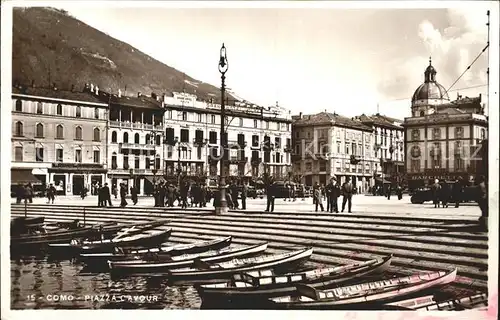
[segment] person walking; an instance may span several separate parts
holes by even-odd
[[[181,184],[180,192],[181,202],[181,208],[187,208],[188,204],[187,203],[188,191],[189,185],[188,187],[187,183],[183,183],[185,184]]]
[[[477,202],[480,208],[481,212],[481,216],[479,219],[479,225],[482,230],[487,231],[488,231],[488,195],[487,184],[486,180],[484,176],[480,176],[478,179],[478,183],[477,185],[478,193]]]
[[[402,198],[402,192],[403,190],[401,184],[398,183],[396,189],[397,194],[398,198],[398,200],[401,200]]]
[[[98,199],[98,207],[103,207],[105,206],[104,193],[104,187],[105,186],[101,187],[96,186],[97,195]]]
[[[248,190],[248,183],[246,182],[242,184],[241,198],[242,206],[242,210],[246,210],[246,201]]]
[[[435,179],[435,181],[431,188],[432,190],[434,207],[437,208],[441,207],[440,206],[440,200],[439,198],[441,186],[440,187],[439,180],[437,179]]]
[[[314,188],[314,193],[313,197],[314,197],[315,210],[317,213],[318,209],[318,205],[323,213],[324,209],[322,201],[322,193],[321,188],[317,182]]]
[[[233,181],[231,186],[230,191],[234,209],[238,209],[239,207],[238,199],[239,193],[238,187],[235,181]]]
[[[448,208],[448,204],[450,196],[450,191],[449,186],[447,182],[443,180],[441,184],[440,199],[442,202],[442,207],[444,208]]]
[[[344,212],[346,204],[347,202],[348,208],[348,212],[351,213],[352,205],[353,186],[351,182],[349,177],[346,177],[346,181],[342,186],[343,197],[342,206],[342,212]]]
[[[50,203],[54,204],[55,197],[56,191],[56,190],[52,183],[51,183],[48,188],[47,191],[47,196]]]
[[[329,183],[327,185],[325,189],[326,193],[327,201],[327,212],[333,213],[334,208],[333,207],[333,201],[334,185],[334,181],[332,178]]]
[[[29,202],[29,203],[33,203],[34,191],[33,187],[31,183],[29,183],[28,182],[26,190],[27,189],[26,195]]]
[[[111,207],[113,206],[111,202],[111,193],[109,187],[107,183],[106,182],[102,188],[101,187],[103,194],[102,198],[103,206],[106,207],[106,205],[110,205],[108,206]]]
[[[136,205],[138,202],[138,189],[135,185],[131,187],[130,191],[131,195],[131,199],[134,205]]]
[[[341,194],[341,190],[340,181],[337,181],[334,185],[334,187],[332,193],[332,197],[333,209],[335,213],[339,213],[338,200]]]
[[[463,186],[462,177],[459,177],[457,181],[453,184],[452,191],[452,198],[455,203],[455,208],[459,208],[460,203],[462,200]]]
[[[128,204],[126,200],[127,189],[126,188],[124,184],[122,183],[120,186],[120,196],[121,200],[120,207],[124,207]]]
[[[272,212],[274,211],[275,197],[275,183],[272,181],[270,181],[267,187],[267,193],[266,191],[267,199],[267,207],[265,211],[266,212]]]

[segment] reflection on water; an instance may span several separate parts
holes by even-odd
[[[44,258],[23,257],[11,259],[11,309],[18,309],[200,309],[201,301],[194,286],[167,286],[166,279],[155,277],[134,277],[112,280],[108,273],[80,273],[84,265],[74,261],[67,260],[59,261],[50,261]]]

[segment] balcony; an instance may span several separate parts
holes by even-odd
[[[229,163],[232,164],[239,164],[246,163],[248,161],[248,157],[231,156],[229,159]]]
[[[128,121],[119,121],[111,120],[110,122],[110,126],[112,127],[127,128],[131,128],[141,130],[152,130],[163,131],[164,127],[163,124],[159,124],[155,125],[151,124],[136,122],[133,123]]]
[[[120,149],[125,149],[144,150],[150,150],[154,151],[155,149],[155,147],[160,147],[153,144],[145,144],[127,143],[120,143],[119,145]]]

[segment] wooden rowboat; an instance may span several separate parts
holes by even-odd
[[[84,253],[80,254],[80,260],[84,261],[87,265],[103,265],[108,266],[107,261],[117,261],[130,260],[138,262],[141,261],[174,261],[170,258],[173,256],[179,256],[185,254],[191,254],[210,251],[229,246],[232,240],[231,236],[205,241],[200,241],[192,243],[144,249],[135,250],[117,247],[114,253],[108,252]],[[219,252],[215,251],[215,255]]]
[[[131,235],[124,233],[125,234],[120,234],[114,238],[110,239],[104,239],[93,241],[82,241],[84,242],[73,241],[69,243],[59,244],[49,244],[49,248],[54,251],[76,254],[108,251],[109,252],[113,252],[115,247],[127,247],[131,248],[140,247],[156,247],[167,240],[171,233],[172,229],[169,228],[165,230],[153,230],[145,231],[142,233],[136,233]]]
[[[486,308],[488,307],[488,297],[486,293],[479,293],[479,294],[457,299],[452,299],[439,302],[440,301],[435,301],[434,296],[432,295],[410,299],[402,301],[398,301],[386,305],[395,306],[406,308],[410,310],[428,310],[426,311],[439,310],[454,311],[474,309],[474,310]]]
[[[347,308],[354,307],[359,309],[364,304],[368,305],[376,303],[384,303],[437,286],[447,284],[454,281],[457,273],[457,269],[450,271],[442,271],[417,274],[409,276],[366,283],[326,290],[317,290],[311,286],[298,284],[296,287],[297,291],[297,295],[279,297],[270,299],[275,308],[296,309],[312,309]]]
[[[197,287],[198,292],[203,301],[226,300],[234,301],[235,299],[247,301],[260,300],[280,296],[293,294],[297,283],[307,284],[315,288],[323,288],[326,284],[331,286],[340,284],[372,273],[383,272],[390,266],[392,255],[379,259],[373,259],[368,261],[355,263],[341,266],[315,269],[301,272],[289,273],[281,275],[277,275],[271,270],[260,270],[239,274],[235,274],[231,280],[224,282],[209,284],[205,284]]]
[[[263,253],[267,248],[268,242],[259,244],[237,248],[228,248],[220,250],[213,250],[202,253],[194,254],[188,254],[169,257],[164,257],[165,261],[158,261],[154,262],[145,260],[133,260],[109,261],[111,271],[116,274],[141,274],[164,273],[166,270],[180,268],[193,267],[199,259],[203,263],[216,263],[224,261],[228,261],[232,259],[245,257]]]
[[[313,253],[313,248],[306,248],[296,251],[248,258],[231,260],[217,264],[213,263],[207,263],[201,260],[195,260],[195,268],[187,268],[170,270],[166,270],[164,275],[174,282],[180,281],[198,280],[208,282],[218,279],[226,279],[230,278],[232,274],[259,269],[274,268],[281,266],[298,263],[308,259]],[[116,263],[110,262],[110,269],[112,270],[116,267]],[[147,268],[148,265],[142,265]]]

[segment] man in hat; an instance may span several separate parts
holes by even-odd
[[[347,202],[348,208],[348,212],[351,213],[352,205],[353,186],[351,182],[349,177],[346,177],[346,181],[342,186],[343,195],[342,208],[342,212],[344,212],[346,204]]]
[[[452,196],[455,203],[455,208],[458,208],[461,201],[462,201],[463,185],[463,181],[462,177],[459,177],[457,181],[453,184],[452,192]]]

